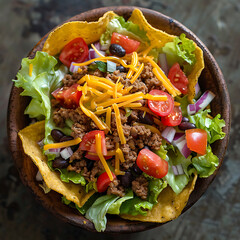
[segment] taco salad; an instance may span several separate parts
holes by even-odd
[[[169,221],[179,216],[184,208],[194,187],[197,177],[206,178],[213,174],[219,163],[218,157],[212,153],[211,143],[224,138],[225,134],[222,130],[225,124],[220,115],[211,116],[210,104],[216,93],[209,91],[202,92],[198,83],[198,79],[204,67],[203,54],[200,48],[183,34],[179,36],[170,35],[151,26],[146,20],[140,10],[135,9],[127,20],[111,11],[106,13],[96,22],[85,22],[75,21],[64,24],[52,31],[47,38],[42,50],[37,52],[33,59],[24,58],[15,81],[15,86],[23,88],[21,95],[32,97],[25,111],[34,122],[19,132],[25,154],[29,155],[39,170],[36,178],[46,195],[51,190],[59,193],[63,203],[75,208],[88,219],[93,222],[97,231],[104,231],[107,223],[107,214],[114,214],[126,219],[161,223]]]

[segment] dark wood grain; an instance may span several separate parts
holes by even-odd
[[[53,191],[48,194],[44,194],[35,180],[37,170],[31,159],[24,154],[20,140],[17,135],[17,132],[29,124],[29,119],[23,114],[26,107],[29,102],[29,98],[19,96],[21,90],[13,86],[9,100],[8,119],[8,129],[9,143],[17,169],[24,184],[28,186],[36,197],[43,205],[46,208],[58,217],[67,222],[91,231],[95,231],[93,224],[82,216],[75,210],[68,207],[61,203],[61,196]],[[220,160],[220,167],[222,163],[229,139],[230,125],[230,101],[226,84],[222,74],[216,62],[211,54],[205,46],[191,31],[175,20],[168,17],[158,12],[148,9],[140,8],[151,25],[172,34],[178,35],[183,32],[191,39],[193,39],[203,51],[206,66],[200,77],[200,85],[203,90],[207,89],[217,93],[216,97],[211,105],[214,116],[219,112],[226,123],[224,130],[227,136],[221,141],[216,142],[213,146],[213,150]],[[163,224],[137,222],[124,220],[116,216],[109,216],[106,232],[111,233],[129,233],[147,230],[159,226]],[[110,7],[97,9],[80,14],[68,20],[69,21],[80,20],[95,21],[107,11],[112,10],[118,14],[124,16],[126,19],[130,17],[132,10],[136,7]],[[189,208],[199,199],[209,186],[219,170],[219,167],[211,177],[204,179],[198,179],[195,189],[191,195],[186,207],[183,212]],[[37,50],[41,50],[47,36],[46,34],[32,50],[29,54],[29,57],[33,58]]]

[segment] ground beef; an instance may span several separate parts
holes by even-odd
[[[139,118],[138,115],[138,111],[136,110],[132,110],[130,116],[129,117],[129,121],[131,122],[134,121],[132,122],[137,122]]]
[[[107,73],[106,78],[112,80],[115,84],[118,80],[120,76],[120,82],[124,84],[125,79],[126,77],[126,73],[121,72],[118,70],[117,70],[112,73]]]
[[[155,76],[152,71],[152,65],[150,63],[146,63],[142,72],[139,79],[143,82],[144,82],[147,89],[147,92],[151,91],[152,89],[156,89],[165,90],[164,86],[162,84]]]
[[[110,183],[108,188],[107,190],[107,194],[110,195],[112,194],[122,197],[125,195],[124,188],[124,187],[120,185],[120,181],[116,179],[114,180]]]
[[[96,179],[96,175],[104,171],[104,168],[101,162],[102,161],[95,161],[94,164],[93,168],[90,171],[86,168],[83,169],[82,175],[86,180],[90,182],[90,181],[94,182],[98,179]]]
[[[83,67],[79,67],[83,70],[80,72],[76,72],[71,75],[72,74],[66,74],[62,80],[64,86],[68,86],[69,87],[76,83],[84,76],[88,73],[88,69],[87,66],[81,66]]]
[[[112,135],[107,135],[106,138],[106,147],[108,151],[111,150],[115,150],[115,143],[114,139]]]
[[[91,119],[84,114],[78,107],[78,109],[74,109],[58,108],[60,109],[56,109],[53,113],[53,119],[57,126],[62,127],[64,127],[65,123],[65,120],[68,119],[72,120],[75,123],[85,124],[88,125],[91,120]]]
[[[87,166],[86,161],[85,159],[81,159],[80,161],[78,158],[78,161],[73,161],[67,168],[68,171],[74,171],[78,173],[80,173],[83,169],[83,168]],[[77,157],[79,156],[74,156],[72,159],[75,159],[73,158]],[[71,161],[71,160],[70,158],[70,163]],[[72,156],[73,156],[72,154],[71,158]]]
[[[160,136],[156,133],[153,133],[151,137],[146,139],[145,142],[144,140],[145,145],[149,146],[152,150],[159,150],[160,148],[161,143],[162,145],[162,140]]]
[[[116,126],[116,122],[115,113],[116,112],[112,111],[111,118],[111,128],[113,131],[117,128]],[[121,123],[123,124],[127,123],[128,119],[126,116],[125,111],[120,109],[120,111]]]
[[[70,163],[76,161],[74,160],[80,161],[78,160],[82,159],[83,155],[83,151],[82,151],[78,148],[73,154],[70,158]]]
[[[136,151],[132,151],[129,145],[130,144],[123,144],[122,146],[121,144],[121,149],[124,155],[125,162],[122,163],[122,165],[124,169],[125,170],[126,170],[132,167],[136,161],[137,157],[137,155]]]
[[[144,137],[144,139],[149,137],[150,135],[151,137],[151,130],[142,125],[134,125],[136,126],[132,126],[131,129],[131,135],[135,138],[139,137],[137,136],[142,136],[143,139]]]
[[[72,126],[71,130],[72,129],[71,137],[72,135],[75,139],[76,138],[78,137],[82,139],[85,134],[89,131],[89,127],[86,124],[74,123]]]
[[[142,176],[137,177],[132,183],[132,189],[135,194],[142,199],[145,200],[147,199],[148,191],[148,181],[145,177],[141,175]]]

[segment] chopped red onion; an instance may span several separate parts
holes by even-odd
[[[195,86],[195,96],[198,96],[198,92],[199,94],[201,90],[200,89],[200,88],[198,81]]]
[[[71,71],[69,72],[75,73],[73,72],[77,72],[80,67],[81,66],[79,66],[72,65],[76,63],[74,62],[72,62],[69,69]]]
[[[60,154],[62,158],[66,159],[70,158],[73,154],[73,152],[71,148],[72,147],[67,147],[63,149],[60,153]]]
[[[159,56],[159,62],[158,62],[160,67],[164,72],[167,77],[169,70],[169,69],[167,61],[166,54],[164,53],[160,53]]]
[[[175,145],[175,147],[177,143],[185,139],[185,133],[180,132],[176,132],[178,133],[175,133],[173,140],[173,145]]]
[[[172,144],[178,148],[182,155],[186,158],[191,154],[191,150],[187,147],[187,143],[186,138],[184,133],[176,133],[174,138]]]
[[[213,99],[215,96],[215,94],[210,91],[205,91],[207,92],[204,92],[202,96],[199,98],[197,102],[193,104],[189,104],[187,107],[188,114],[190,115],[194,114],[200,110],[201,110],[207,107]]]
[[[172,143],[173,140],[176,132],[176,129],[172,127],[169,127],[165,128],[161,135],[164,139],[170,143]]]
[[[116,71],[116,63],[115,63],[111,61],[108,61],[107,59],[107,70],[108,72],[112,72]]]
[[[175,176],[176,175],[180,175],[184,174],[183,168],[181,164],[178,165],[174,166],[172,166],[172,168]]]
[[[43,181],[43,178],[39,170],[36,175],[36,180],[39,181]]]
[[[49,149],[45,151],[45,155],[53,154],[57,156],[56,157],[60,156],[60,154],[61,148],[52,148],[54,149]]]
[[[95,42],[94,45],[95,46],[97,50],[101,50],[101,45],[99,41],[97,42]]]

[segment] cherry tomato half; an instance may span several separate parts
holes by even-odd
[[[98,192],[104,192],[106,191],[108,187],[111,182],[111,181],[107,173],[108,172],[105,172],[103,173],[98,177],[97,182],[97,186]],[[114,173],[112,172],[111,172],[113,176],[113,179],[116,179],[116,177]]]
[[[172,111],[169,115],[166,116],[161,118],[161,122],[166,126],[176,126],[180,124],[182,120],[182,112],[180,107],[178,106],[174,106],[173,110]]]
[[[186,94],[188,93],[188,79],[184,73],[181,69],[179,63],[175,63],[171,68],[169,71],[168,76],[168,77],[173,85],[178,89],[181,93]]]
[[[107,151],[106,144],[105,135],[104,131],[98,130],[93,130],[95,131],[91,131],[84,135],[84,138],[83,136],[82,141],[79,146],[80,150],[87,151],[94,153],[96,153],[96,146],[95,135],[100,134],[101,136],[102,153],[103,155],[107,155]]]
[[[61,105],[66,108],[72,108],[70,109],[77,108],[79,105],[79,101],[82,95],[82,92],[77,90],[77,88],[79,85],[80,84],[75,84],[73,85],[67,89],[59,88],[52,92],[53,97],[60,102]]]
[[[140,45],[140,42],[129,38],[127,36],[114,32],[112,35],[111,40],[111,44],[117,44],[122,46],[125,50],[127,54],[131,53],[137,50]]]
[[[67,44],[65,45],[60,54],[59,59],[62,63],[68,67],[70,67],[71,63],[74,62],[80,63],[87,59],[89,52],[88,46],[87,45],[83,38],[75,38]]]
[[[139,153],[136,162],[138,167],[144,172],[150,176],[152,176],[156,178],[163,178],[168,172],[168,162],[165,160],[164,160],[157,155],[151,151],[147,149],[142,149]]]
[[[87,152],[85,156],[84,157],[90,160],[92,160],[96,161],[100,160],[98,156],[97,157],[96,153],[92,154],[94,153]],[[107,160],[112,158],[112,156],[105,156],[103,157]]]
[[[152,112],[153,112],[158,115],[162,117],[165,116],[169,115],[172,111],[173,110],[174,102],[173,98],[167,93],[163,91],[155,89],[150,91],[149,94],[154,95],[166,95],[167,97],[167,101],[158,101],[148,100],[148,106]]]
[[[207,143],[207,133],[205,130],[201,129],[190,129],[185,131],[186,136],[187,146],[190,150],[200,154],[203,155],[207,154],[206,153]]]

